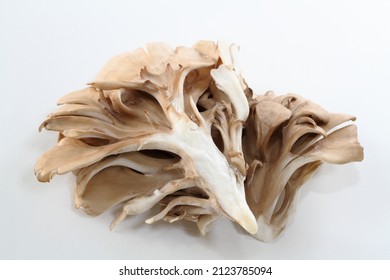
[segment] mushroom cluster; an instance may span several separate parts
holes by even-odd
[[[87,88],[69,94],[59,99],[59,109],[48,116],[40,127],[59,132],[58,143],[41,156],[34,167],[38,181],[47,182],[55,175],[73,172],[76,177],[74,196],[75,205],[91,215],[98,215],[116,205],[122,205],[122,211],[112,223],[113,227],[128,216],[142,213],[159,205],[160,210],[146,221],[149,225],[163,219],[171,223],[183,219],[195,222],[203,235],[207,232],[209,224],[219,217],[224,217],[238,223],[250,234],[261,240],[273,240],[282,232],[294,211],[300,188],[322,162],[341,164],[363,160],[363,150],[357,140],[356,126],[350,122],[356,119],[351,115],[329,113],[317,105],[297,95],[277,96],[271,92],[258,96],[254,95],[243,78],[237,63],[238,46],[201,40],[193,46],[172,48],[166,44],[156,43],[113,57]]]

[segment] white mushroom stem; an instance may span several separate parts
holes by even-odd
[[[133,215],[142,213],[150,209],[155,205],[162,199],[168,195],[173,193],[179,190],[184,189],[195,186],[194,179],[184,178],[172,181],[171,181],[164,185],[161,189],[157,189],[150,195],[146,196],[142,196],[131,200],[124,205],[122,213],[113,221],[110,228],[113,229],[115,226],[129,215]]]
[[[236,174],[229,164],[226,158],[219,150],[214,143],[212,137],[187,118],[181,117],[173,124],[171,133],[160,133],[152,135],[141,147],[145,149],[152,149],[157,148],[167,150],[186,158],[190,159],[196,173],[198,177],[195,180],[202,189],[208,190],[208,194],[214,197],[216,201],[228,217],[240,224],[246,230],[250,233],[257,233],[257,223],[246,201],[243,180],[237,177]],[[213,205],[217,209],[218,205]]]
[[[236,118],[237,119],[245,122],[249,114],[249,107],[247,99],[243,90],[240,84],[240,82],[233,68],[229,67],[223,64],[217,69],[211,70],[211,75],[215,82],[216,82],[217,88],[227,94],[232,104]]]

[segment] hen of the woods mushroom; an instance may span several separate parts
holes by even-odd
[[[113,57],[88,87],[62,97],[58,103],[60,107],[43,122],[40,129],[59,131],[58,144],[43,154],[36,164],[35,170],[38,181],[47,182],[56,174],[74,173],[76,177],[74,195],[75,205],[91,215],[97,215],[116,205],[122,205],[122,211],[112,223],[112,228],[128,216],[144,213],[158,205],[160,210],[146,221],[149,225],[163,219],[171,223],[183,219],[196,223],[201,233],[205,235],[209,224],[221,216],[238,223],[249,233],[260,240],[273,240],[283,231],[294,212],[300,188],[322,162],[340,164],[363,160],[363,150],[357,140],[356,126],[350,122],[356,119],[350,115],[329,113],[317,105],[299,96],[292,94],[277,96],[271,92],[255,96],[244,80],[237,62],[238,46],[202,41],[190,48],[184,47],[173,48],[163,43],[149,44],[145,47]]]

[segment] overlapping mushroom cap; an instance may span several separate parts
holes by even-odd
[[[271,92],[256,98],[251,107],[251,113],[248,119],[244,147],[245,158],[250,165],[245,183],[247,200],[258,222],[259,230],[255,236],[260,239],[267,241],[275,239],[283,230],[294,212],[300,188],[322,162],[337,164],[342,164],[363,159],[363,150],[357,140],[356,125],[349,123],[356,118],[350,115],[329,113],[316,104],[299,96],[291,94],[280,96],[276,96]]]
[[[219,217],[225,217],[239,223],[245,230],[263,240],[273,239],[281,232],[294,207],[297,190],[321,162],[344,163],[363,159],[362,150],[356,139],[356,128],[353,124],[327,134],[333,127],[355,118],[345,115],[329,114],[318,106],[297,96],[278,96],[268,94],[254,98],[237,67],[238,46],[202,41],[190,48],[180,47],[174,49],[164,44],[150,44],[145,47],[112,58],[89,87],[65,96],[59,100],[60,107],[44,121],[41,127],[59,132],[59,142],[38,160],[35,169],[38,180],[47,182],[56,174],[72,172],[76,175],[75,205],[92,215],[97,215],[118,204],[123,204],[123,211],[113,223],[115,225],[127,216],[142,213],[160,204],[160,212],[145,222],[152,223],[162,219],[171,222],[184,219],[196,222],[203,235],[207,230],[207,225]]]

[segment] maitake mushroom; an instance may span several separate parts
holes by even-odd
[[[112,58],[89,87],[60,98],[58,110],[49,116],[40,127],[59,132],[58,144],[40,157],[34,170],[39,181],[48,182],[56,174],[74,173],[76,177],[74,196],[76,207],[81,208],[91,215],[97,215],[118,204],[123,204],[122,212],[113,222],[112,227],[128,216],[145,212],[159,204],[161,211],[145,221],[150,224],[162,220],[173,222],[183,219],[196,222],[202,235],[206,233],[209,224],[219,217],[225,217],[238,223],[249,233],[262,240],[272,240],[280,234],[294,210],[299,189],[322,162],[342,164],[363,159],[363,151],[357,140],[355,125],[339,126],[355,118],[348,115],[328,113],[318,106],[296,95],[276,96],[272,93],[254,97],[242,76],[237,64],[238,46],[202,41],[190,48],[180,47],[173,49],[166,44],[156,43]]]

